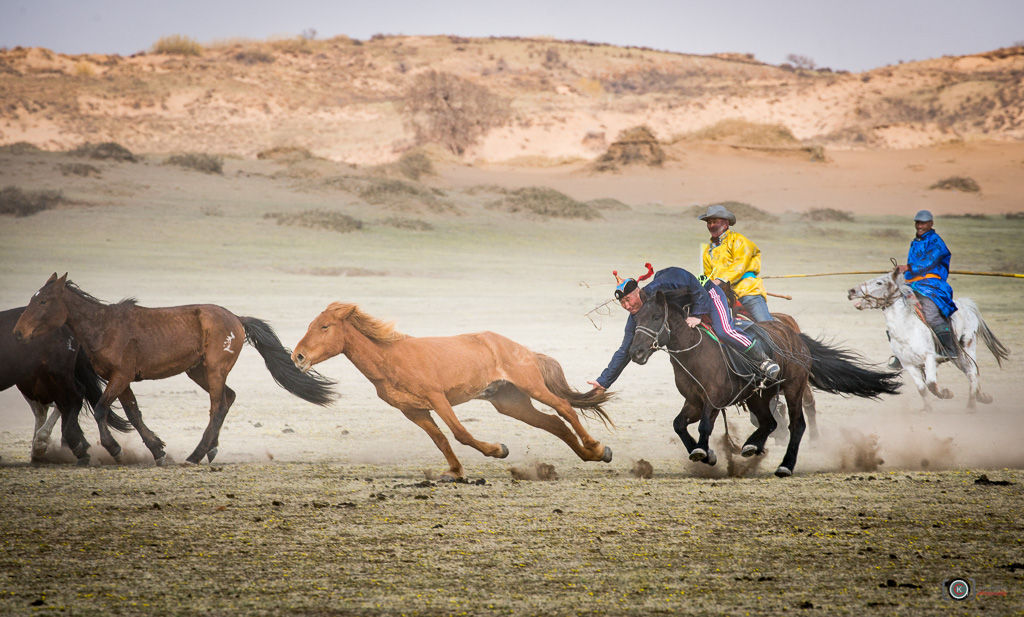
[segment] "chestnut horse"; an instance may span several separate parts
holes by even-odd
[[[87,465],[90,460],[88,453],[90,445],[86,440],[79,424],[78,414],[97,402],[103,391],[103,382],[93,370],[89,361],[70,329],[65,326],[27,343],[18,343],[13,330],[25,307],[0,311],[0,392],[16,385],[29,404],[35,416],[35,425],[30,458],[35,463],[43,460],[56,419],[61,418],[63,439],[75,455],[79,465]],[[132,429],[127,421],[112,413],[107,419],[113,429],[123,432]],[[48,421],[47,409],[52,405],[56,408]]]
[[[335,302],[311,322],[305,335],[293,350],[292,360],[301,371],[342,353],[375,385],[379,397],[397,409],[428,434],[447,459],[450,468],[441,475],[450,480],[464,478],[464,470],[444,435],[430,415],[431,410],[437,413],[460,443],[474,448],[486,456],[503,459],[510,452],[504,444],[483,442],[475,439],[456,417],[452,407],[473,399],[487,400],[501,413],[547,431],[560,438],[583,460],[610,462],[613,452],[587,433],[573,408],[594,411],[606,424],[611,421],[600,406],[612,397],[609,393],[579,393],[568,385],[558,362],[492,332],[485,332],[447,337],[411,337],[396,331],[393,325],[365,314],[354,304]],[[555,409],[562,418],[534,409],[531,398]]]
[[[685,323],[686,315],[659,290],[655,297],[644,303],[636,315],[637,329],[629,351],[632,360],[643,365],[657,349],[665,349],[670,354],[678,391],[685,397],[685,404],[672,425],[688,451],[690,460],[714,465],[717,458],[708,443],[718,411],[732,405],[743,403],[757,417],[758,427],[747,439],[741,451],[742,456],[765,454],[765,442],[777,425],[768,404],[781,388],[788,406],[790,438],[786,452],[774,475],[781,477],[792,476],[806,423],[802,409],[803,392],[811,385],[826,392],[871,398],[898,392],[897,374],[872,371],[851,351],[830,347],[803,334],[798,334],[781,322],[758,322],[757,326],[768,336],[780,369],[780,383],[759,388],[759,377],[751,370],[748,375],[738,374],[731,369],[722,346],[711,338],[701,326],[690,328]],[[689,433],[686,426],[699,420],[697,441]]]
[[[55,273],[33,297],[15,327],[15,337],[26,341],[53,331],[67,324],[89,356],[97,373],[108,381],[105,391],[94,407],[102,444],[119,463],[123,458],[122,450],[107,428],[107,412],[115,399],[120,399],[129,421],[137,430],[159,465],[165,462],[164,444],[142,421],[141,412],[129,387],[132,381],[167,378],[184,372],[210,395],[210,420],[200,443],[187,459],[187,463],[198,464],[205,455],[211,462],[217,452],[220,429],[236,395],[224,382],[236,361],[244,339],[256,348],[276,382],[292,394],[318,405],[326,405],[333,401],[332,383],[315,373],[305,374],[295,369],[289,359],[289,354],[268,324],[252,317],[239,317],[222,307],[209,304],[159,308],[140,307],[131,298],[116,304],[105,304],[80,289],[64,276],[59,278]]]

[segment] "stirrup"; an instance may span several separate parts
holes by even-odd
[[[890,369],[895,370],[899,370],[903,368],[903,366],[899,359],[895,356],[891,356],[886,366]]]
[[[759,368],[761,372],[769,378],[773,380],[777,378],[781,370],[778,364],[769,359],[762,362]]]

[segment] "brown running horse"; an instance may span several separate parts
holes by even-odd
[[[552,358],[532,351],[498,334],[485,332],[447,337],[411,337],[396,331],[393,325],[363,313],[357,305],[335,302],[313,320],[292,354],[295,365],[302,371],[342,353],[375,385],[379,397],[397,409],[426,432],[444,455],[449,465],[443,476],[452,480],[464,477],[464,470],[444,435],[430,415],[431,409],[437,413],[460,443],[475,448],[487,457],[505,458],[509,451],[504,444],[483,442],[475,439],[456,417],[452,407],[473,399],[487,400],[501,413],[547,431],[560,438],[583,460],[610,462],[613,452],[587,433],[573,408],[594,411],[606,424],[611,421],[600,406],[612,397],[607,393],[579,393],[568,385],[560,365]],[[555,409],[562,418],[534,409],[531,398]]]
[[[142,421],[141,413],[129,386],[132,381],[167,378],[184,372],[210,395],[210,421],[199,444],[186,460],[197,465],[205,455],[210,462],[216,456],[220,429],[236,395],[224,382],[236,362],[243,340],[253,345],[262,356],[274,380],[291,393],[314,404],[325,405],[333,401],[332,383],[315,373],[303,374],[292,365],[289,354],[268,324],[252,317],[240,317],[219,306],[208,304],[160,308],[138,307],[132,299],[115,304],[104,304],[67,280],[67,274],[58,278],[56,272],[32,298],[13,330],[19,340],[30,340],[67,324],[89,356],[97,373],[109,382],[94,409],[102,444],[117,461],[122,461],[122,450],[107,428],[107,412],[115,399],[121,401],[129,421],[137,430],[159,465],[165,463],[163,443]]]

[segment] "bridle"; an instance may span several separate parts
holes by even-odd
[[[662,345],[659,341],[663,333],[667,333],[670,341],[671,339],[671,330],[668,321],[668,310],[666,309],[664,313],[662,325],[657,331],[647,327],[639,325],[636,326],[635,331],[652,338],[652,347],[655,351],[664,350],[671,354],[682,353],[689,351],[697,347],[702,342],[703,336],[703,332],[698,329],[699,336],[697,342],[688,348],[676,350],[670,349],[666,346]]]

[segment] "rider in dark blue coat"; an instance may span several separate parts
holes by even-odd
[[[922,209],[915,217],[916,237],[911,241],[906,265],[900,265],[899,269],[919,299],[925,320],[935,333],[943,349],[940,350],[945,357],[956,358],[957,352],[954,337],[950,324],[950,318],[957,309],[952,296],[952,290],[947,281],[951,254],[941,237],[933,229],[934,221],[932,213]]]
[[[702,281],[686,270],[676,267],[669,267],[654,273],[650,264],[646,264],[649,273],[639,278],[640,282],[654,275],[653,280],[641,289],[637,279],[630,278],[623,280],[615,273],[618,282],[614,296],[630,314],[627,319],[623,341],[612,357],[608,366],[596,380],[587,383],[598,389],[606,389],[617,379],[630,360],[628,351],[633,339],[637,325],[635,315],[646,300],[658,291],[668,292],[669,301],[681,308],[690,304],[690,314],[685,321],[690,328],[700,324],[702,315],[708,315],[720,340],[747,354],[767,377],[774,379],[779,375],[780,367],[766,355],[760,342],[735,328],[725,295],[714,283],[706,279]]]

